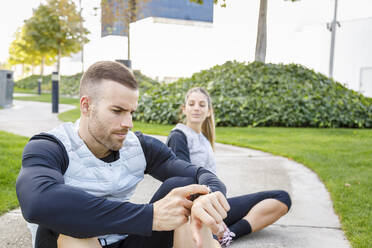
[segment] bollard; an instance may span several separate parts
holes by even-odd
[[[38,94],[41,95],[41,84],[42,80],[40,77],[38,80]]]
[[[59,112],[58,108],[59,100],[59,76],[58,72],[53,72],[52,75],[52,113],[57,113]]]

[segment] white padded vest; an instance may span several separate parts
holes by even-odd
[[[183,124],[178,123],[173,130],[177,129],[182,131],[186,135],[187,141],[190,157],[191,163],[205,168],[215,174],[216,174],[216,164],[212,147],[207,138],[201,133],[197,133],[191,128]]]
[[[79,188],[93,195],[115,201],[128,201],[133,194],[137,185],[144,177],[144,173],[146,166],[146,160],[139,140],[133,132],[128,132],[122,147],[119,151],[120,155],[119,159],[111,163],[107,163],[95,157],[88,148],[78,134],[79,120],[74,123],[65,123],[48,132],[61,141],[65,147],[69,158],[69,164],[64,176],[65,184]],[[107,244],[111,244],[125,238],[127,235],[110,234],[99,237],[106,240]],[[31,224],[32,228],[33,240],[36,235],[37,225]]]

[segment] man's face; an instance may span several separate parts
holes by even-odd
[[[138,90],[134,90],[116,82],[109,80],[103,80],[96,95],[96,99],[93,101],[88,123],[88,131],[95,141],[109,150],[117,151],[121,148],[128,132],[133,127],[132,116],[133,112],[136,110],[138,103],[138,97],[139,95]]]

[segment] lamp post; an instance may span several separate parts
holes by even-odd
[[[59,100],[59,75],[57,71],[54,71],[52,74],[52,113],[57,113],[59,112],[58,108]]]

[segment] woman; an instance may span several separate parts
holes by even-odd
[[[182,113],[186,116],[185,124],[178,123],[168,136],[167,144],[179,158],[199,166],[202,166],[214,173],[217,171],[216,164],[214,157],[215,130],[213,110],[211,99],[207,91],[202,88],[192,88],[187,92],[184,105],[182,107]],[[223,220],[228,227],[235,235],[233,240],[250,233],[258,231],[271,224],[287,213],[291,205],[291,201],[287,192],[279,190],[267,191],[244,195],[227,199],[230,207],[227,218]]]

